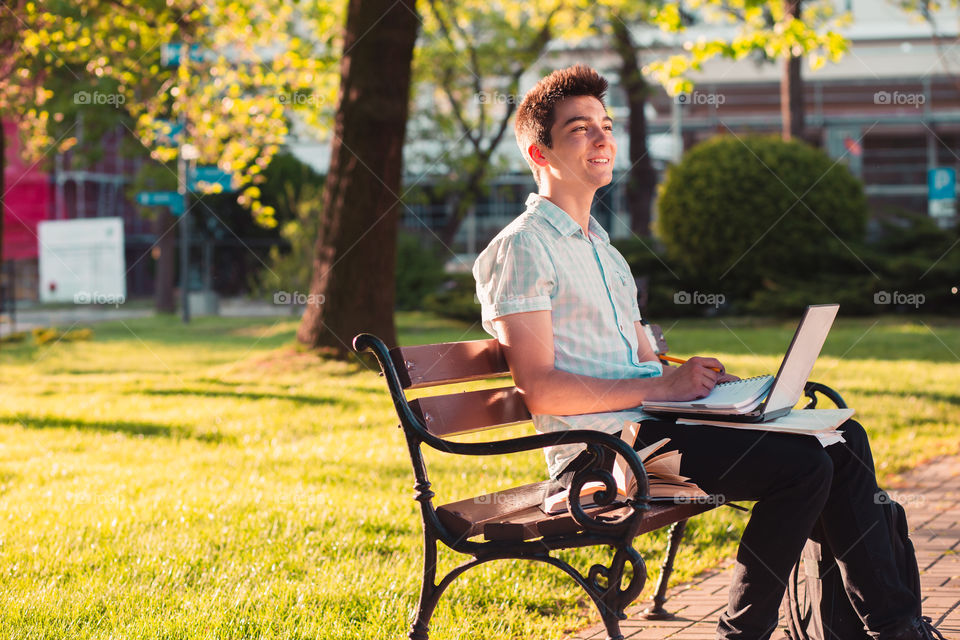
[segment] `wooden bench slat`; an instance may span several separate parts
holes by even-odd
[[[678,504],[661,502],[652,504],[644,516],[638,535],[659,529],[680,520],[685,519],[714,508],[714,504]],[[580,530],[580,527],[569,514],[561,514],[551,517],[544,517],[537,527],[538,534],[542,536],[553,536],[569,534]],[[615,518],[628,514],[628,507],[620,507],[606,512],[601,512],[605,516]]]
[[[546,480],[438,506],[436,511],[442,523],[453,532],[462,537],[468,538],[481,533],[483,524],[492,520],[502,519],[530,507],[539,507],[549,491],[557,491],[557,485],[554,481]]]
[[[644,325],[645,331],[653,349],[654,353],[658,355],[667,353],[669,349],[664,334],[660,325],[654,324]]]
[[[410,402],[410,406],[431,433],[440,437],[491,429],[529,421],[531,417],[516,387],[503,387],[420,398]]]
[[[441,522],[455,534],[465,539],[481,534],[489,541],[519,541],[577,533],[583,528],[567,513],[548,515],[540,509],[547,491],[557,491],[557,482],[546,480],[439,506],[436,510]],[[665,502],[655,502],[645,514],[638,535],[659,529],[680,520],[689,518],[714,508],[714,504],[677,504]],[[630,508],[616,505],[586,510],[593,516],[601,515],[615,520],[628,514]]]
[[[510,515],[507,520],[484,523],[482,530],[485,539],[495,541],[518,541],[527,540],[539,537],[538,525],[544,518],[548,518],[541,509],[539,505],[531,507],[524,511]]]
[[[403,387],[411,389],[478,380],[509,375],[509,368],[503,355],[498,341],[493,338],[484,340],[399,347],[390,350],[391,357],[400,377]]]
[[[527,510],[510,516],[502,521],[492,521],[484,523],[482,527],[484,535],[488,540],[511,541],[527,540],[539,537],[547,537],[573,534],[583,529],[568,513],[547,515],[538,507],[533,507]],[[652,505],[644,517],[638,535],[652,531],[712,509],[714,505],[661,503]],[[588,515],[615,520],[630,514],[630,507],[612,505],[607,507],[587,510]]]
[[[538,505],[517,513],[512,514],[501,520],[492,520],[482,523],[480,528],[486,540],[507,541],[520,541],[543,537],[561,536],[580,532],[582,528],[569,513],[550,515],[545,514]],[[714,505],[699,504],[654,503],[644,516],[638,535],[659,529],[680,520],[689,518],[714,508]],[[603,508],[587,509],[587,513],[594,517],[600,516],[613,520],[626,516],[630,511],[629,507],[612,505]]]

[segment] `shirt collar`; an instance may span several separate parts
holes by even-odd
[[[572,236],[582,229],[569,214],[548,199],[536,193],[531,193],[525,203],[528,210],[539,215],[548,222],[563,236]],[[591,214],[588,225],[588,230],[603,243],[609,244],[609,235]]]

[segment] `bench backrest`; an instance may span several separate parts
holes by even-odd
[[[404,389],[416,389],[510,376],[510,372],[497,339],[400,347],[389,350]],[[419,398],[410,402],[410,407],[432,434],[441,437],[496,428],[529,421],[531,416],[515,386],[504,386],[498,388],[454,393]]]
[[[404,389],[417,389],[510,376],[510,372],[498,341],[492,338],[483,340],[399,347],[390,350],[390,355]],[[503,427],[529,421],[531,417],[516,386],[510,386],[418,398],[409,403],[411,408],[433,435],[442,437]],[[662,354],[667,350],[662,331],[658,325],[647,325],[647,336],[655,353]]]

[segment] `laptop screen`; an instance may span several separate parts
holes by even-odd
[[[802,395],[804,387],[810,375],[839,309],[839,304],[808,305],[782,363],[766,401],[764,413],[768,413],[794,407]]]

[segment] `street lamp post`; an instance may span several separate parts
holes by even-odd
[[[190,207],[189,196],[187,192],[187,159],[185,155],[185,149],[189,146],[184,144],[183,139],[184,135],[182,133],[178,153],[178,192],[183,200],[183,212],[180,222],[180,269],[181,309],[182,323],[190,323],[189,294],[188,289],[189,285],[188,272],[189,268],[190,216]],[[179,117],[182,126],[184,124],[185,116],[182,112]]]

